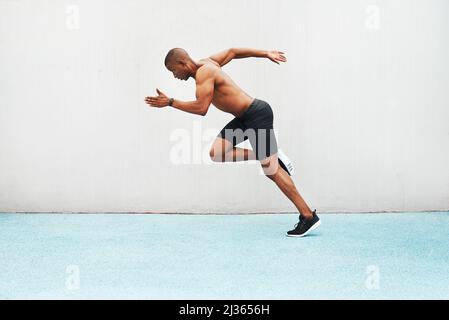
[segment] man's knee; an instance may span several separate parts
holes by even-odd
[[[265,176],[272,180],[274,180],[279,171],[279,166],[277,160],[277,158],[273,158],[266,162],[261,162],[261,165]]]
[[[223,153],[218,150],[212,149],[210,149],[209,153],[210,159],[214,162],[223,162],[224,160]]]
[[[215,162],[223,162],[225,157],[225,155],[228,151],[232,149],[233,145],[229,141],[222,138],[217,138],[212,145],[210,150],[209,153],[210,159]]]
[[[217,162],[218,159],[216,157],[216,151],[214,149],[210,149],[209,154],[211,160],[215,162]]]

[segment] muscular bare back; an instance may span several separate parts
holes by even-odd
[[[241,116],[253,101],[255,99],[245,92],[225,73],[217,62],[209,58],[205,58],[198,61],[201,66],[198,71],[205,65],[212,66],[216,70],[214,73],[214,91],[212,100],[212,104],[222,111],[232,114],[237,117]]]

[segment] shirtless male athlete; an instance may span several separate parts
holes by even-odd
[[[221,131],[212,145],[210,151],[210,157],[215,162],[255,160],[259,161],[266,176],[276,184],[280,189],[294,204],[300,213],[298,222],[293,229],[287,232],[287,236],[299,237],[304,236],[319,226],[321,222],[317,215],[316,210],[312,212],[297,190],[293,181],[290,176],[293,172],[293,168],[288,158],[277,146],[276,138],[273,131],[273,112],[271,107],[267,102],[250,96],[239,87],[221,68],[232,60],[250,57],[256,57],[267,58],[276,63],[288,61],[281,51],[267,51],[243,48],[232,48],[215,54],[207,58],[197,61],[193,60],[185,50],[180,48],[173,48],[167,54],[165,60],[165,66],[178,79],[187,81],[191,76],[196,82],[196,100],[186,102],[169,97],[158,89],[156,89],[158,96],[146,97],[145,102],[152,107],[160,108],[169,106],[190,113],[205,116],[211,103],[219,109],[235,116]],[[240,148],[234,146],[248,138],[253,150]]]

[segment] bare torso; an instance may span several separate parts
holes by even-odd
[[[245,92],[223,71],[218,63],[211,59],[207,58],[198,61],[199,65],[212,64],[217,67],[217,71],[215,74],[214,93],[213,95],[212,104],[219,109],[225,112],[230,113],[237,117],[241,116],[254,100],[255,99]]]

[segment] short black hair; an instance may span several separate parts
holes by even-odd
[[[166,66],[171,65],[176,62],[180,60],[183,60],[187,58],[190,59],[190,57],[189,55],[184,49],[180,48],[172,48],[167,54],[164,61],[165,65]]]

